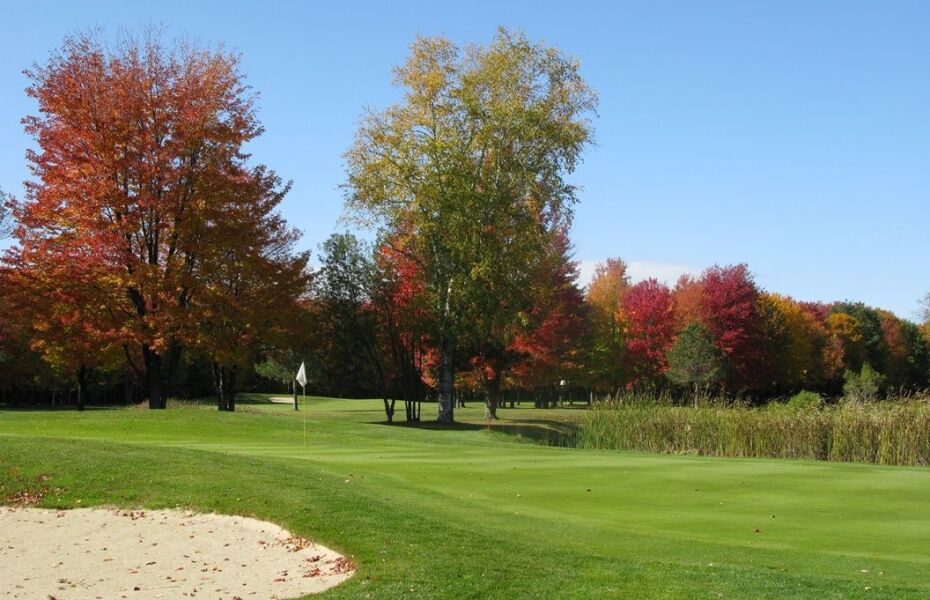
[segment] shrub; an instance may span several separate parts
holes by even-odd
[[[815,392],[806,390],[802,390],[790,398],[787,404],[787,406],[793,409],[812,409],[821,408],[823,405],[823,399],[821,395]]]
[[[876,400],[883,387],[886,378],[880,373],[874,370],[869,363],[865,363],[858,374],[852,371],[847,370],[844,375],[844,399],[855,402],[868,402]]]

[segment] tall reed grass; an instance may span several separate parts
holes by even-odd
[[[899,401],[864,404],[850,402],[825,407],[794,410],[784,407],[775,409],[723,406],[678,407],[660,404],[601,402],[583,416],[576,439],[578,447],[666,453],[689,453],[709,456],[807,459],[899,465],[930,465],[930,398],[908,398]]]

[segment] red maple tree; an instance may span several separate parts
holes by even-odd
[[[673,295],[669,288],[653,278],[635,284],[626,292],[621,306],[622,320],[626,324],[625,340],[628,359],[637,382],[655,383],[667,367],[667,354],[674,342],[676,331],[676,326]]]
[[[95,34],[70,37],[46,62],[26,72],[32,82],[27,91],[38,103],[38,114],[24,119],[25,128],[38,145],[28,156],[34,179],[27,183],[25,200],[15,206],[19,230],[19,264],[34,270],[47,269],[60,257],[53,277],[68,281],[87,281],[81,297],[103,302],[104,310],[82,310],[81,318],[120,347],[128,364],[148,388],[150,408],[164,408],[167,388],[185,347],[197,342],[199,319],[194,310],[212,269],[211,258],[223,254],[223,249],[252,242],[212,234],[226,217],[223,208],[256,200],[247,196],[257,181],[269,177],[261,168],[247,168],[243,145],[261,133],[252,96],[238,69],[238,58],[232,54],[186,46],[166,47],[155,34],[123,41],[109,49]],[[52,281],[52,272],[34,276],[37,281]]]

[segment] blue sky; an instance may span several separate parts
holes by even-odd
[[[18,120],[35,109],[23,93],[22,69],[45,57],[67,33],[97,25],[110,33],[160,23],[169,37],[187,37],[240,50],[248,80],[261,94],[261,118],[268,132],[250,147],[255,157],[295,183],[282,210],[305,234],[303,245],[313,249],[333,231],[341,230],[343,159],[363,107],[383,108],[399,96],[390,84],[390,67],[402,61],[415,34],[444,34],[459,42],[489,40],[498,24],[521,30],[580,58],[585,76],[600,95],[597,141],[573,179],[583,187],[573,232],[576,255],[587,273],[598,260],[617,255],[631,263],[634,276],[669,278],[716,263],[748,262],[762,287],[806,300],[860,300],[914,319],[918,298],[930,290],[930,12],[930,2],[770,2],[752,1],[564,3],[528,2],[407,3],[187,2],[9,2],[0,22],[0,188],[18,194],[27,172],[23,155],[28,144]]]

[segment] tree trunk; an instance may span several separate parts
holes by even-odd
[[[236,403],[235,399],[236,393],[235,387],[237,372],[237,367],[234,366],[230,367],[214,362],[212,366],[215,387],[216,389],[218,410],[234,412]]]
[[[164,395],[162,361],[162,357],[157,353],[147,348],[143,348],[145,372],[149,390],[149,409],[166,409],[166,399]]]
[[[454,406],[453,402],[454,380],[454,343],[446,342],[441,349],[440,365],[439,370],[438,393],[439,412],[437,420],[441,423],[450,423],[454,422]]]
[[[393,423],[393,417],[395,410],[395,400],[393,399],[383,398],[384,407],[388,423]]]
[[[134,403],[133,384],[129,376],[124,374],[123,384],[124,390],[124,402],[126,405],[130,405]]]
[[[223,411],[225,407],[224,404],[223,385],[223,381],[220,364],[212,361],[211,368],[214,382],[214,386],[217,400],[217,406],[218,410]]]
[[[499,401],[496,396],[488,396],[485,401],[485,420],[497,420],[498,418],[496,413],[498,406]]]
[[[227,379],[224,391],[226,395],[226,399],[225,403],[227,411],[234,412],[236,407],[236,393],[237,367],[235,366],[225,368],[227,375]]]
[[[82,365],[76,371],[77,388],[76,407],[78,411],[83,411],[85,407],[87,388],[87,380],[88,370],[86,366]]]
[[[164,397],[163,397],[162,384],[160,376],[149,376],[149,409],[166,409],[166,402]]]
[[[499,403],[499,378],[492,381],[484,381],[485,395],[485,420],[497,420],[498,418],[496,413]]]

